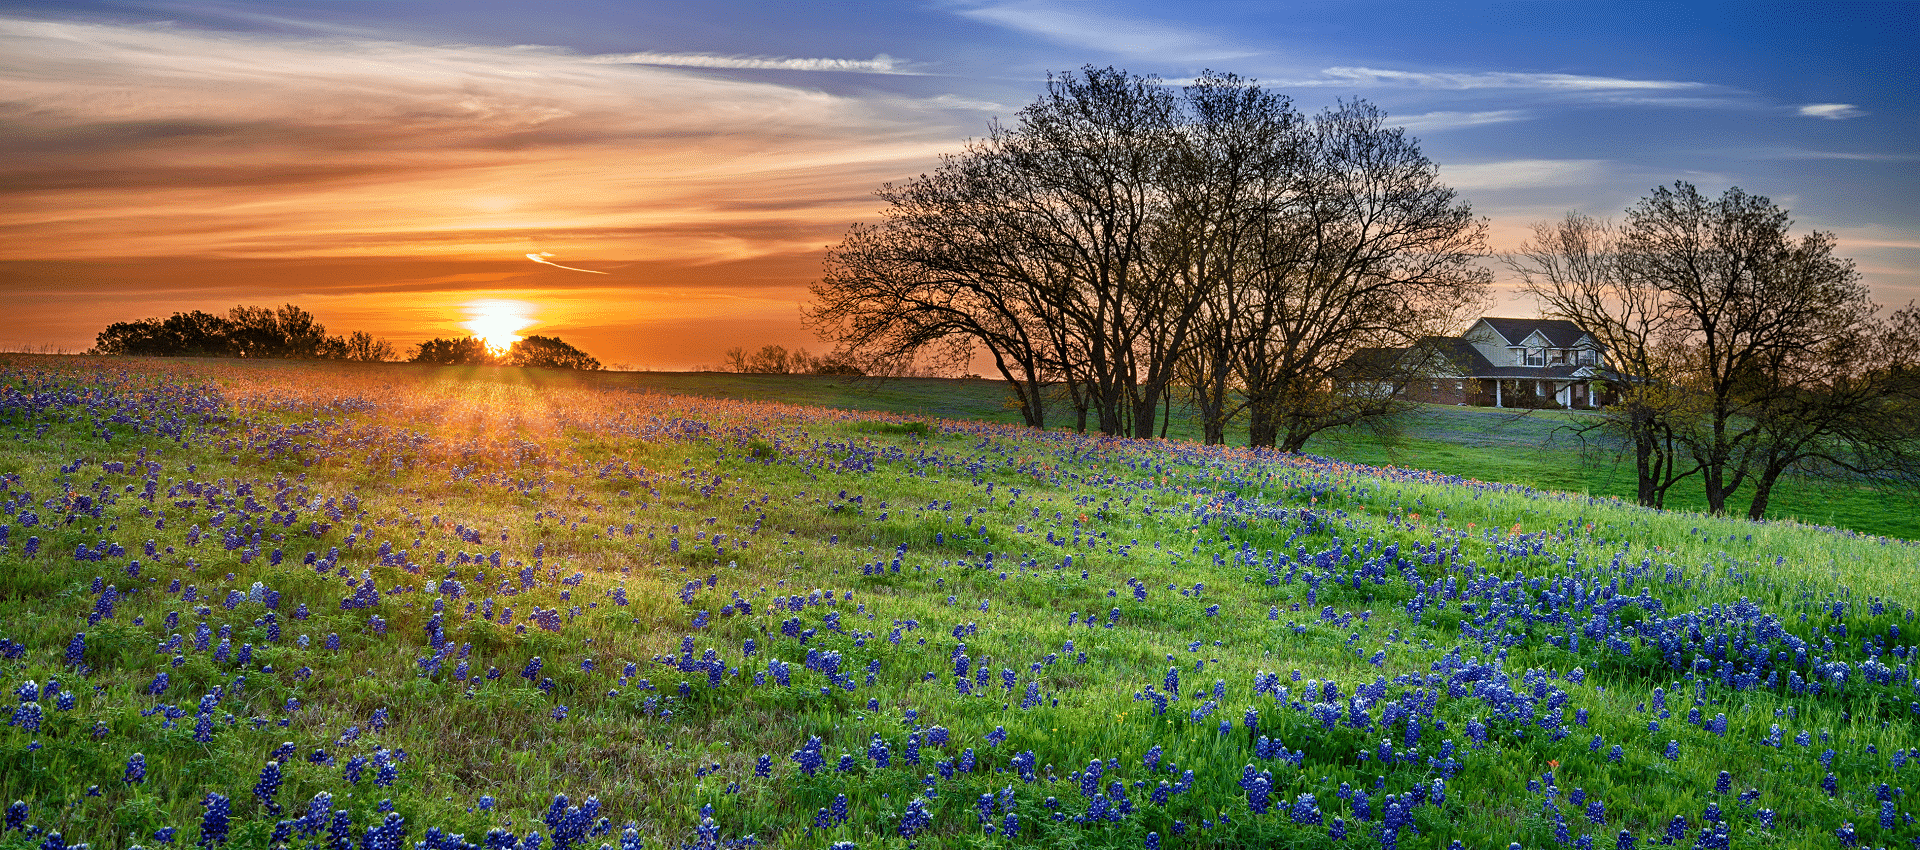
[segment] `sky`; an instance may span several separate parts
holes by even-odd
[[[874,190],[924,173],[1040,96],[1049,74],[1106,65],[1179,82],[1211,68],[1253,78],[1311,112],[1357,97],[1383,107],[1490,226],[1494,250],[1517,248],[1530,224],[1577,211],[1613,219],[1654,188],[1685,179],[1713,196],[1735,185],[1793,212],[1797,231],[1831,230],[1883,305],[1920,300],[1920,3],[1132,2],[1041,0],[898,2],[363,0],[356,2],[58,2],[0,2],[0,350],[84,350],[107,323],[246,304],[299,304],[337,333],[364,329],[404,350],[427,338],[463,336],[479,321],[567,340],[617,368],[679,370],[721,364],[726,348],[772,344],[828,350],[799,320],[827,246],[882,211]],[[1490,314],[1531,316],[1536,309],[1503,274]]]

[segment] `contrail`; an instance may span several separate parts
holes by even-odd
[[[524,256],[537,263],[541,263],[559,268],[589,273],[602,274],[609,274],[608,272],[598,271],[566,266],[555,263],[545,258],[554,256],[554,254],[547,252],[541,252],[537,253],[529,253]]]

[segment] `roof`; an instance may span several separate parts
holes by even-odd
[[[1476,348],[1467,340],[1461,337],[1429,337],[1422,340],[1420,344],[1436,352],[1454,370],[1454,374],[1465,376],[1477,376],[1497,368]]]
[[[1571,348],[1589,334],[1573,322],[1559,319],[1482,317],[1479,321],[1484,322],[1503,338],[1508,345],[1518,345],[1537,331],[1557,348]]]
[[[1350,355],[1334,370],[1334,374],[1346,379],[1409,377],[1414,374],[1451,375],[1468,375],[1495,368],[1482,354],[1462,337],[1426,337],[1415,346],[1390,348],[1378,347],[1362,348]]]

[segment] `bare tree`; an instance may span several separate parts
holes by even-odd
[[[1341,394],[1331,373],[1347,354],[1384,341],[1412,342],[1484,292],[1487,275],[1470,262],[1480,251],[1482,224],[1437,181],[1436,169],[1400,131],[1385,129],[1378,109],[1355,103],[1305,123],[1283,98],[1234,75],[1208,73],[1182,91],[1114,69],[1088,69],[1052,78],[1039,100],[927,176],[877,193],[889,205],[880,225],[856,225],[832,251],[806,316],[818,332],[849,350],[901,358],[941,345],[954,357],[983,349],[1010,384],[1028,425],[1044,426],[1048,386],[1065,393],[1083,430],[1090,411],[1101,433],[1148,436],[1183,370],[1219,441],[1239,387],[1255,405],[1255,445],[1272,445],[1282,429],[1292,450],[1316,432],[1391,411],[1396,403]]]
[[[1795,469],[1822,469],[1855,476],[1910,477],[1917,468],[1912,376],[1920,343],[1920,313],[1910,307],[1882,323],[1852,262],[1835,256],[1833,235],[1817,232],[1794,238],[1788,214],[1765,198],[1730,189],[1717,199],[1705,198],[1689,183],[1659,188],[1632,208],[1622,229],[1579,215],[1535,227],[1535,238],[1506,260],[1549,315],[1577,322],[1607,349],[1610,384],[1618,391],[1613,423],[1634,443],[1641,504],[1659,507],[1675,482],[1699,474],[1710,511],[1722,514],[1743,485],[1754,484],[1748,515],[1761,518],[1780,477]]]
[[[1697,397],[1706,415],[1683,439],[1700,469],[1709,511],[1724,513],[1728,499],[1747,480],[1750,454],[1766,441],[1763,413],[1776,395],[1793,393],[1818,353],[1869,321],[1874,308],[1852,262],[1833,255],[1833,234],[1815,232],[1794,240],[1788,213],[1764,198],[1730,188],[1717,199],[1708,199],[1683,180],[1656,190],[1630,210],[1621,245],[1632,274],[1647,278],[1661,293],[1679,385]]]
[[[1620,230],[1612,223],[1571,212],[1562,221],[1534,223],[1532,239],[1502,259],[1519,277],[1525,291],[1537,298],[1544,316],[1569,320],[1590,334],[1604,350],[1607,381],[1617,399],[1594,429],[1622,437],[1632,445],[1635,456],[1638,504],[1660,508],[1673,484],[1699,471],[1698,463],[1688,463],[1674,428],[1688,418],[1688,397],[1674,386],[1678,367],[1668,347],[1678,317],[1664,307],[1663,294],[1650,278],[1634,274],[1622,254]]]
[[[1438,178],[1438,169],[1399,128],[1386,127],[1384,112],[1365,102],[1349,102],[1315,116],[1289,202],[1276,210],[1263,251],[1246,343],[1240,347],[1239,373],[1248,395],[1250,444],[1297,451],[1317,432],[1394,413],[1407,403],[1396,396],[1344,390],[1334,371],[1365,348],[1410,346],[1455,326],[1465,310],[1483,302],[1491,275],[1475,263],[1485,252],[1485,223]]]

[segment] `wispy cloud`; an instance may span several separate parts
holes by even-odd
[[[959,8],[960,15],[1069,46],[1093,49],[1113,54],[1152,58],[1159,61],[1200,62],[1253,56],[1266,51],[1246,48],[1214,34],[1161,20],[1148,20],[1118,16],[1105,9],[1041,0],[1019,0]]]
[[[777,70],[882,74],[913,74],[899,59],[881,53],[870,59],[804,58],[740,56],[699,53],[671,53],[643,52],[639,53],[597,55],[585,58],[586,62],[600,64],[630,64],[722,69]]]
[[[876,207],[865,189],[924,170],[966,132],[955,103],[882,94],[851,96],[704,73],[702,68],[623,63],[542,46],[429,45],[348,37],[314,39],[197,31],[176,27],[0,20],[0,211],[1,257],[204,256],[502,256],[526,263],[524,255],[550,249],[593,263],[640,256],[705,261],[815,250]],[[755,207],[771,197],[783,200],[778,208]]]
[[[1842,120],[1861,117],[1869,113],[1853,105],[1838,103],[1820,103],[1803,105],[1798,108],[1798,114],[1802,116],[1819,118],[1831,120]]]
[[[1893,153],[1838,151],[1828,151],[1782,147],[1763,149],[1752,155],[1767,159],[1798,160],[1827,160],[1873,162],[1920,162],[1920,153]]]
[[[563,265],[547,259],[555,255],[550,252],[532,252],[524,255],[531,261],[563,269],[598,274],[609,274],[609,272],[586,269]]]
[[[1635,90],[1677,90],[1706,88],[1706,83],[1663,80],[1646,80],[1556,73],[1492,72],[1461,73],[1414,71],[1360,67],[1330,67],[1322,70],[1319,77],[1288,81],[1286,85],[1349,87],[1406,87],[1455,90],[1504,89],[1581,92]]]
[[[1392,118],[1389,123],[1397,124],[1411,131],[1430,131],[1526,120],[1532,116],[1527,111],[1514,109],[1471,112],[1451,111],[1438,111],[1408,116]]]
[[[1504,161],[1458,165],[1441,165],[1442,180],[1456,189],[1497,190],[1588,185],[1603,177],[1606,160],[1588,159],[1517,159]]]

